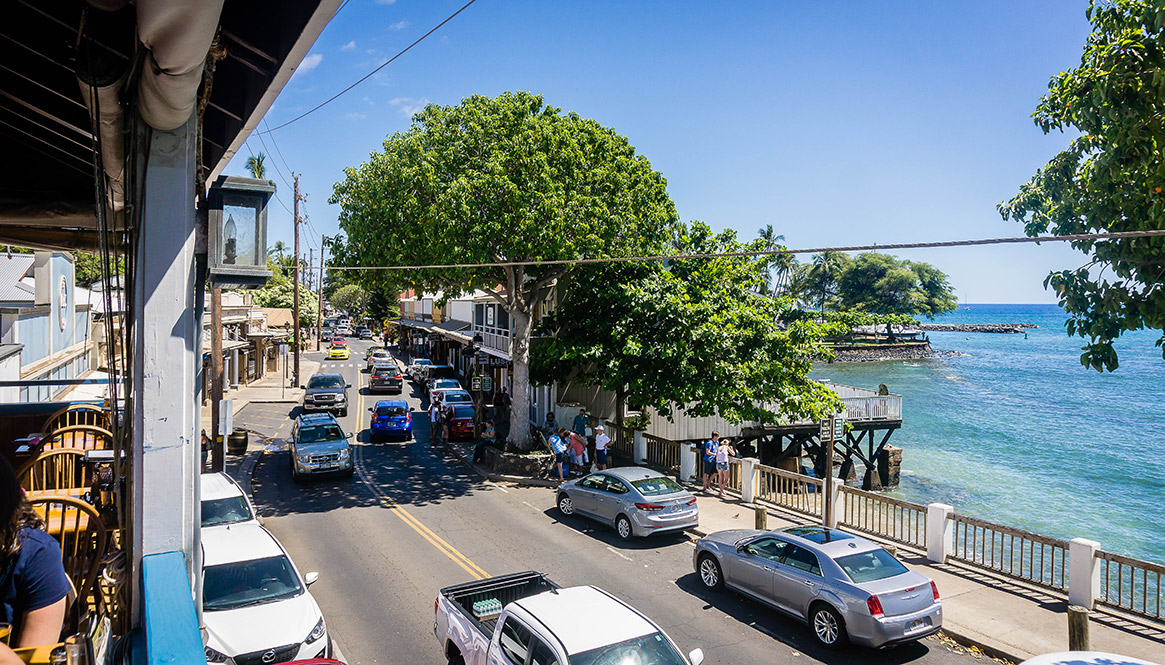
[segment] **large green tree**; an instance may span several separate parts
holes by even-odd
[[[1068,130],[1079,134],[1008,201],[1000,205],[1002,217],[1022,222],[1028,235],[1165,230],[1165,3],[1158,0],[1091,0],[1087,13],[1093,27],[1078,67],[1053,77],[1032,118],[1045,133]],[[1080,362],[1099,371],[1118,368],[1118,355],[1112,343],[1125,332],[1145,328],[1165,331],[1165,237],[1072,241],[1072,246],[1092,259],[1077,269],[1052,272],[1043,283],[1054,290],[1068,315],[1067,332],[1087,340]],[[1155,342],[1165,352],[1165,334]]]
[[[343,257],[351,266],[484,264],[475,268],[417,268],[410,276],[419,290],[455,292],[482,288],[509,313],[513,327],[510,351],[513,368],[512,423],[526,422],[529,402],[529,351],[532,326],[557,281],[571,270],[570,264],[536,262],[660,252],[677,218],[663,179],[623,136],[595,121],[545,105],[541,96],[519,91],[494,97],[472,96],[453,106],[430,105],[414,116],[410,130],[393,135],[360,167],[346,168],[344,180],[336,184],[330,201],[341,206],[339,221],[348,238]],[[509,441],[522,449],[530,447],[529,428],[514,426]]]
[[[294,280],[288,274],[287,270],[271,257],[268,260],[268,268],[272,273],[266,284],[252,293],[252,301],[257,306],[264,307],[293,309],[294,299]],[[306,297],[301,292],[299,319],[300,326],[304,328],[314,328],[317,322],[318,304],[316,298]]]
[[[332,306],[348,315],[354,321],[359,322],[363,320],[369,308],[370,302],[370,294],[358,284],[349,284],[338,289],[329,301]]]
[[[957,298],[944,273],[929,264],[898,259],[890,255],[870,252],[860,254],[845,268],[838,279],[838,293],[843,308],[884,315],[919,315],[931,317],[954,310],[957,306]],[[888,320],[887,333],[892,336]]]
[[[829,356],[821,341],[827,326],[802,318],[779,326],[777,319],[790,312],[791,301],[759,295],[760,283],[767,279],[767,258],[672,259],[665,264],[638,262],[589,266],[574,272],[562,285],[556,310],[539,324],[532,362],[532,375],[537,382],[570,381],[599,386],[616,394],[621,418],[623,401],[649,406],[670,419],[677,409],[696,417],[717,414],[731,422],[815,419],[838,409],[837,395],[807,377],[814,357]],[[678,253],[721,253],[763,249],[764,239],[742,246],[731,231],[714,234],[707,225],[695,221],[678,234],[674,245]]]

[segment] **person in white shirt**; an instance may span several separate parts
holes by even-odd
[[[429,410],[430,430],[429,439],[431,445],[435,445],[440,441],[441,429],[441,412],[439,399],[433,399]]]
[[[594,428],[596,433],[595,438],[596,464],[597,470],[603,470],[607,468],[607,463],[608,449],[612,440],[605,434],[605,429],[603,425],[599,425]]]

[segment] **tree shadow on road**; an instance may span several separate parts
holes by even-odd
[[[753,600],[744,597],[730,590],[711,591],[704,586],[697,574],[693,571],[677,579],[675,583],[678,588],[705,601],[705,609],[716,609],[744,624],[760,631],[815,660],[832,665],[864,665],[874,661],[882,665],[898,665],[913,662],[923,658],[931,652],[931,646],[924,641],[908,643],[880,650],[873,650],[852,645],[836,651],[827,649],[818,644],[807,625]]]

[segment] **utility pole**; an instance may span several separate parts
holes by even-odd
[[[322,318],[323,304],[322,283],[324,275],[324,257],[326,245],[328,238],[325,236],[321,236],[321,252],[319,272],[317,320],[317,334],[316,351],[321,351],[322,333]]]
[[[210,392],[211,410],[211,430],[209,434],[212,442],[211,453],[211,470],[217,472],[225,469],[224,446],[224,437],[220,439],[220,404],[223,394],[222,305],[221,298],[222,292],[220,288],[211,288],[211,388]]]
[[[304,280],[309,291],[314,287],[314,276],[311,268],[314,264],[314,248],[309,248],[309,260],[307,264],[308,268],[305,272]]]
[[[300,197],[299,188],[299,176],[297,173],[294,177],[294,254],[295,262],[293,308],[294,372],[293,370],[294,385],[300,385],[300,348],[301,344],[300,333],[300,255],[299,232],[300,217],[299,212]]]

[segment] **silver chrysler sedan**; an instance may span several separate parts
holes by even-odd
[[[938,589],[931,579],[908,569],[878,544],[864,538],[821,526],[796,526],[774,531],[730,530],[713,533],[697,541],[693,562],[703,586],[715,590],[726,586],[808,623],[819,643],[828,648],[838,648],[849,642],[876,648],[917,640],[941,629],[942,611]]]
[[[576,480],[565,482],[557,490],[557,506],[563,515],[581,514],[614,527],[619,537],[625,540],[633,536],[646,536],[651,534],[683,530],[698,526],[698,510],[695,497],[672,479],[652,470],[639,467],[620,467],[597,472]]]

